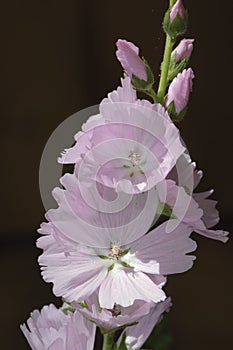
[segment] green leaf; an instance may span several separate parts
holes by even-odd
[[[170,350],[173,342],[173,340],[169,325],[169,322],[168,315],[165,314],[160,322],[154,329],[152,333],[146,342],[144,346],[145,348],[149,348],[155,350]]]

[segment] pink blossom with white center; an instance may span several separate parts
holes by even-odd
[[[140,103],[112,102],[109,103],[105,100],[100,106],[100,116],[96,118],[91,118],[90,122],[85,124],[84,131],[79,133],[76,138],[77,144],[73,147],[65,151],[59,161],[63,163],[71,163],[78,164],[77,176],[82,183],[98,182],[104,185],[114,189],[118,192],[133,193],[139,193],[149,190],[166,177],[169,172],[185,149],[181,142],[178,130],[161,107],[142,101]],[[124,86],[124,90],[127,95],[131,96],[130,91],[128,95]]]
[[[189,99],[190,94],[192,90],[192,85],[193,85],[192,81],[194,78],[194,74],[192,69],[188,68],[187,70],[185,69],[174,78],[169,87],[166,102],[166,106],[170,106],[168,105],[172,102],[174,102],[176,113],[178,114],[187,106]]]
[[[217,202],[208,198],[213,192],[213,190],[199,193],[193,193],[193,191],[198,185],[203,175],[202,171],[195,170],[196,164],[192,162],[189,156],[184,154],[177,162],[178,175],[172,172],[167,176],[174,180],[167,180],[157,186],[157,190],[163,202],[166,202],[172,210],[173,217],[175,217],[181,221],[191,225],[194,231],[206,237],[221,241],[225,243],[228,239],[228,232],[221,230],[209,230],[219,222],[219,213],[216,207]]]
[[[176,62],[177,62],[185,58],[189,58],[190,57],[193,50],[193,45],[194,39],[182,39],[176,48],[173,50],[172,55],[173,56],[175,56]]]
[[[130,327],[127,327],[125,331],[126,337],[125,343],[128,350],[136,350],[141,348],[147,339],[150,335],[155,326],[160,322],[165,312],[168,312],[172,305],[170,297],[166,299],[166,300],[156,304],[151,308],[150,312],[139,320],[138,324]],[[117,343],[120,344],[121,337]]]
[[[129,213],[136,210],[134,199],[124,211],[110,215],[102,215],[96,211],[96,215],[92,219],[93,226],[81,223],[79,214],[83,207],[85,216],[87,208],[81,204],[82,198],[76,196],[76,193],[65,194],[72,190],[70,186],[69,190],[57,191],[56,196],[60,208],[48,211],[47,216],[51,223],[43,226],[39,232],[50,237],[46,239],[42,238],[38,239],[38,246],[45,250],[38,260],[42,268],[42,274],[46,282],[53,282],[55,295],[64,297],[69,302],[82,301],[94,293],[98,292],[99,303],[101,308],[112,309],[115,304],[125,307],[132,305],[137,300],[143,300],[147,302],[158,302],[165,299],[165,295],[161,288],[161,283],[157,283],[153,276],[183,272],[192,267],[194,257],[186,254],[196,249],[196,243],[189,238],[191,231],[190,227],[184,224],[174,225],[175,229],[171,232],[167,233],[167,222],[146,234],[153,219],[152,212],[147,217],[148,209],[135,226],[135,220],[130,221]],[[138,197],[140,207],[141,193]],[[156,198],[155,193],[151,192],[154,198]]]
[[[126,72],[130,77],[131,78],[133,74],[139,78],[145,81],[147,81],[147,75],[146,68],[145,64],[139,56],[139,48],[132,43],[128,41],[120,39],[116,42],[117,48],[116,54],[117,58]]]
[[[73,350],[78,348],[80,350],[90,350],[94,348],[96,326],[92,323],[83,317],[80,313],[76,312],[74,314],[70,312],[64,313],[61,309],[57,309],[53,304],[43,307],[41,311],[35,310],[31,313],[31,317],[27,321],[27,326],[24,324],[20,327],[22,331],[27,339],[30,346],[33,350]]]
[[[125,307],[115,304],[112,309],[104,309],[100,307],[98,297],[98,293],[93,294],[93,295],[86,299],[84,303],[72,303],[73,307],[83,314],[83,316],[90,320],[94,322],[99,326],[106,329],[113,329],[131,324],[140,320],[144,316],[150,313],[151,309],[154,308],[155,304],[150,302],[145,302],[142,300],[136,300],[131,306]],[[165,284],[166,280],[163,276],[158,276],[156,282],[162,286]]]

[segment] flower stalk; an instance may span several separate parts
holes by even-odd
[[[114,332],[111,332],[103,334],[103,345],[102,350],[111,350],[113,349],[114,341]]]
[[[163,104],[164,99],[166,91],[168,79],[168,74],[170,63],[172,50],[175,42],[175,40],[171,38],[169,34],[166,34],[166,40],[165,44],[164,55],[162,64],[161,69],[161,73],[158,90],[157,95],[157,101],[162,104]]]

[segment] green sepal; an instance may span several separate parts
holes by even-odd
[[[68,311],[72,312],[73,313],[77,310],[73,307],[72,306],[69,302],[68,302],[64,300],[66,299],[62,298],[63,303],[67,304],[67,306],[65,307],[61,306],[60,308],[62,311],[66,313]]]
[[[175,107],[174,99],[168,106],[166,109],[169,115],[174,122],[179,122],[183,120],[185,115],[186,115],[188,108],[188,104],[181,110],[179,114],[177,114]]]
[[[66,313],[68,311],[72,312],[73,313],[77,310],[71,306],[66,306],[68,307],[62,308],[62,311]]]
[[[127,347],[125,342],[126,340],[126,333],[125,331],[122,335],[122,337],[119,347],[115,348],[118,350],[127,350]]]
[[[157,215],[163,215],[168,217],[171,218],[173,217],[172,213],[173,211],[171,207],[167,204],[165,203],[159,202],[157,211]]]
[[[145,58],[143,56],[142,59],[144,63],[146,68],[147,78],[147,83],[150,84],[151,88],[152,87],[155,81],[153,72],[149,64]]]
[[[81,306],[81,307],[89,309],[88,308],[88,306],[85,300],[77,303]]]
[[[168,80],[166,81],[170,82],[171,81],[180,73],[187,67],[189,60],[189,58],[184,58],[181,60],[177,62],[176,61],[175,53],[172,57],[170,64],[169,70],[168,73]]]
[[[187,29],[188,21],[188,15],[187,10],[184,17],[185,18],[181,18],[179,14],[179,13],[176,15],[172,22],[170,20],[170,15],[171,7],[165,14],[163,22],[163,28],[164,32],[168,34],[171,38],[173,40],[175,40],[177,36],[185,33]]]
[[[175,122],[179,122],[183,120],[186,114],[188,109],[188,105],[186,105],[180,112],[177,116],[173,118],[174,123]]]
[[[136,75],[132,74],[131,82],[134,88],[139,91],[144,92],[148,90],[151,90],[154,83],[154,76],[153,72],[145,58],[142,58],[143,61],[145,65],[146,69],[147,76],[147,80],[146,81],[139,78]]]
[[[178,0],[170,0],[170,6],[173,7],[177,1]]]
[[[177,118],[177,112],[176,112],[174,100],[166,107],[166,109],[171,119],[174,120],[174,118]]]

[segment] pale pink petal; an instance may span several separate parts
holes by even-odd
[[[118,50],[116,51],[116,55],[122,66],[130,77],[132,77],[132,73],[133,74],[139,78],[146,81],[147,77],[146,68],[144,63],[139,56],[139,49],[132,43],[125,40],[119,39],[116,44]]]
[[[94,247],[105,248],[109,248],[110,241],[118,241],[123,245],[127,244],[144,235],[148,230],[152,223],[156,209],[157,197],[154,189],[143,194],[133,195],[121,194],[116,200],[111,202],[104,199],[97,195],[94,191],[95,187],[86,188],[85,200],[80,192],[80,186],[77,178],[73,175],[68,174],[62,178],[62,182],[66,190],[56,188],[53,193],[60,206],[56,209],[49,210],[46,216],[63,235],[72,241]]]
[[[186,69],[188,70],[185,69],[174,78],[170,86],[169,85],[168,93],[166,101],[166,106],[170,106],[168,105],[173,101],[174,101],[175,109],[177,114],[179,114],[187,105],[189,100],[189,96],[192,90],[192,81],[194,77],[194,74],[191,68]]]
[[[195,250],[197,245],[193,240],[189,238],[192,231],[192,228],[175,220],[169,220],[150,232],[146,235],[135,242],[131,246],[131,253],[135,255],[138,260],[146,264],[154,262],[159,263],[159,273],[163,275],[178,273],[184,272],[192,267],[195,256],[187,255],[186,254]],[[155,270],[154,274],[158,274],[157,270]]]
[[[83,307],[77,303],[73,303],[72,305],[87,318],[91,320],[100,326],[106,329],[111,329],[115,328],[138,321],[143,316],[149,313],[154,304],[138,300],[135,301],[134,304],[128,307],[124,307],[116,305],[115,309],[105,309],[101,308],[99,304],[98,296],[99,295],[95,294],[85,300],[87,307]]]
[[[21,326],[21,329],[27,339],[30,346],[33,350],[73,350],[78,347],[79,350],[93,349],[94,345],[95,334],[96,326],[92,323],[83,318],[83,316],[77,312],[73,314],[69,312],[65,314],[61,309],[58,309],[52,304],[48,306],[44,306],[41,311],[35,310],[32,312],[31,316],[27,321],[27,327],[25,324]]]
[[[125,271],[121,266],[115,265],[113,269],[109,273],[107,277],[101,285],[99,293],[99,298],[100,306],[104,308],[113,308],[115,303],[125,307],[129,306],[133,304],[135,300],[143,300],[147,302],[158,302],[165,299],[165,295],[163,291],[157,285],[153,283],[151,279],[141,272],[134,272],[129,270],[129,272]]]
[[[54,286],[53,290],[55,295],[64,297],[68,301],[74,301],[76,300],[81,301],[89,295],[93,294],[103,281],[107,274],[107,267],[110,262],[99,258],[95,252],[90,248],[79,247],[76,251],[68,253],[46,253],[46,252],[39,257],[39,263],[42,267],[42,276],[46,282],[53,282]]]
[[[229,237],[226,237],[230,234],[229,233],[228,231],[220,230],[214,230],[206,229],[204,230],[195,230],[195,232],[196,232],[208,238],[209,238],[221,241],[221,242],[226,243],[229,239]]]
[[[157,185],[158,194],[162,203],[167,203],[172,210],[172,215],[177,219],[193,227],[193,229],[203,229],[206,227],[202,221],[203,211],[199,206],[197,202],[193,199],[191,195],[187,194],[185,189],[181,186],[177,186],[173,180],[167,180]]]
[[[182,0],[177,0],[171,9],[170,14],[170,21],[172,22],[175,18],[177,15],[177,14],[182,18],[180,19],[184,19],[185,14],[185,10],[184,6],[182,2]]]
[[[149,313],[140,319],[137,325],[129,327],[126,328],[126,340],[125,342],[128,350],[136,350],[141,348],[151,333],[154,328],[160,321],[164,312],[169,311],[169,310],[172,305],[171,300],[172,299],[168,298],[166,300],[156,304],[154,306]]]
[[[112,92],[108,94],[107,98],[103,99],[100,105],[100,109],[101,109],[101,105],[105,103],[111,103],[122,102],[135,103],[137,99],[136,92],[136,91],[132,86],[130,77],[126,77],[121,79],[121,83],[122,85]]]
[[[173,50],[172,55],[175,55],[176,59],[176,63],[177,62],[185,58],[189,58],[190,57],[193,50],[193,45],[194,39],[182,39],[177,47]]]

